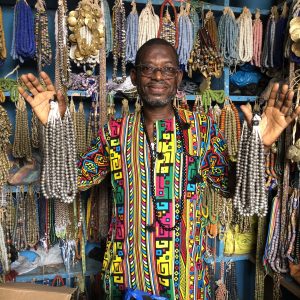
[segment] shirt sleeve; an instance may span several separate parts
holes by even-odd
[[[208,134],[209,137],[207,145],[207,149],[206,153],[202,162],[202,173],[203,179],[215,189],[226,195],[229,193],[228,188],[228,171],[229,167],[228,158],[227,144],[225,139],[222,133],[219,129],[217,124],[211,121],[210,131]]]
[[[79,190],[86,190],[92,186],[100,183],[110,171],[109,152],[104,136],[104,130],[100,130],[97,138],[93,140],[91,145],[87,152],[80,157],[77,163],[78,171],[78,175],[77,182]]]

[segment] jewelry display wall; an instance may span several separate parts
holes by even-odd
[[[229,97],[229,72],[233,71],[238,61],[247,62],[260,66],[260,54],[267,63],[272,55],[263,51],[261,34],[268,24],[262,23],[259,13],[256,14],[256,24],[253,28],[253,54],[246,53],[246,47],[252,40],[249,36],[249,11],[237,7],[224,10],[227,20],[221,20],[217,12],[223,12],[224,8],[204,4],[203,9],[192,2],[190,7],[181,3],[181,9],[175,2],[178,13],[178,30],[186,30],[186,34],[179,31],[178,51],[183,70],[188,69],[193,80],[200,71],[205,78],[204,82],[205,88],[200,91],[196,88],[190,96],[184,88],[179,92],[175,101],[175,106],[210,114],[222,129],[228,142],[231,161],[236,161],[238,154],[238,143],[242,132],[237,106],[232,100],[246,101],[252,97]],[[132,108],[139,112],[139,102],[134,100],[137,91],[126,81],[126,62],[132,61],[138,46],[151,36],[152,32],[146,32],[145,19],[141,8],[148,8],[147,17],[154,25],[149,27],[159,29],[159,21],[160,3],[135,3],[130,28],[126,30],[124,21],[131,9],[129,1],[116,1],[115,16],[111,16],[114,25],[107,28],[115,28],[115,39],[109,30],[103,32],[99,29],[96,35],[102,38],[106,34],[106,45],[100,43],[92,60],[86,63],[90,66],[82,67],[83,73],[72,73],[67,51],[71,51],[70,58],[75,60],[79,65],[84,64],[83,54],[78,54],[80,42],[71,50],[71,43],[64,44],[65,38],[75,41],[71,35],[75,33],[76,27],[66,35],[66,25],[57,21],[57,48],[60,52],[60,58],[56,57],[56,82],[67,91],[75,130],[77,154],[83,150],[97,134],[100,124],[104,124],[114,113],[117,107],[117,114],[127,114]],[[94,242],[104,237],[108,229],[109,217],[98,212],[109,211],[108,199],[100,204],[101,208],[95,209],[99,200],[93,191],[88,199],[81,200],[77,197],[72,204],[52,201],[51,199],[39,199],[39,187],[31,187],[27,190],[27,184],[25,190],[5,190],[5,201],[11,205],[7,207],[7,215],[10,220],[14,214],[28,218],[28,229],[22,222],[18,222],[14,238],[8,237],[4,241],[8,249],[13,248],[11,243],[16,243],[18,250],[34,244],[33,236],[43,241],[46,250],[60,238],[64,264],[67,271],[72,269],[73,262],[82,260],[82,269],[88,269],[83,247],[87,240]],[[202,213],[207,233],[207,247],[204,253],[213,294],[206,296],[221,299],[220,294],[229,293],[234,300],[237,291],[234,261],[247,260],[252,257],[248,254],[253,247],[253,233],[258,227],[257,253],[262,253],[263,245],[267,241],[266,247],[273,242],[265,239],[266,218],[259,218],[258,225],[248,216],[237,215],[233,199],[226,199],[214,190],[207,189],[204,194]],[[271,189],[288,172],[284,166],[282,156],[285,141],[278,140],[276,150],[266,156],[267,185]],[[298,197],[297,190],[294,186],[289,198],[294,201],[294,205],[285,203],[286,209],[293,219],[287,220],[289,250],[281,255],[297,253],[293,241],[298,241],[298,235],[293,234],[297,217],[296,205]],[[58,16],[68,16],[68,26],[75,27],[75,22],[81,22],[76,9],[69,12],[64,1],[59,1]],[[3,85],[3,90],[21,107],[22,103],[15,94],[14,85],[7,80]],[[260,299],[262,289],[260,285],[264,274],[257,256],[257,280],[256,299]],[[205,26],[198,31],[195,21],[205,10],[211,13],[206,16]],[[48,215],[42,222],[35,221],[34,215],[29,216],[28,211],[33,210],[43,211],[40,215]],[[215,81],[225,81],[224,91],[213,90]],[[280,261],[278,271],[285,273],[289,267],[286,261]],[[297,141],[293,141],[295,154],[291,151],[290,158],[297,162]],[[247,239],[247,245],[238,245],[234,240],[231,246],[229,240]],[[224,38],[226,31],[231,31],[236,43]],[[110,81],[107,87],[110,102],[106,102],[106,78]],[[11,198],[21,199],[16,206],[12,205]],[[99,13],[109,22],[108,11]],[[114,97],[122,89],[122,101]],[[97,69],[99,61],[102,69],[91,74],[90,70]],[[275,19],[275,10],[272,10],[269,23]],[[24,207],[24,199],[31,199],[28,203],[29,208]],[[238,28],[243,29],[244,35],[237,35]],[[34,201],[30,189],[34,190],[37,195]],[[191,36],[196,39],[191,51]],[[88,122],[83,119],[89,108]],[[31,157],[30,153],[25,151],[24,157]],[[294,54],[297,54],[297,46],[293,46]],[[14,251],[8,250],[8,256],[12,256]],[[18,130],[27,128],[19,124]],[[16,140],[23,148],[26,144]],[[279,190],[276,200],[282,197]],[[20,238],[23,231],[26,241]],[[274,36],[269,42],[274,46]],[[117,66],[121,66],[122,72],[118,72]],[[200,54],[187,55],[192,51]],[[4,265],[9,258],[3,257]],[[207,57],[198,61],[200,55]],[[269,30],[274,32],[274,23]],[[296,44],[297,40],[294,36],[292,42]],[[169,38],[175,42],[175,35]],[[63,222],[70,217],[71,222]],[[37,235],[37,227],[42,228]],[[226,254],[232,256],[223,256],[224,248]],[[111,11],[114,6],[109,2]],[[175,28],[175,24],[166,24]],[[111,48],[107,45],[111,39]],[[123,102],[123,111],[119,106]],[[138,30],[144,35],[137,35]],[[267,69],[269,64],[262,64]],[[88,101],[82,96],[89,96]],[[214,280],[219,280],[215,287]],[[127,49],[129,40],[131,48]],[[108,71],[105,75],[102,68]],[[221,29],[223,22],[227,24]],[[218,271],[223,269],[219,277]],[[86,105],[89,100],[92,105]],[[172,14],[171,6],[168,11]],[[287,142],[287,149],[291,143]],[[86,4],[83,0],[81,6]],[[285,236],[281,231],[280,236]],[[215,13],[215,24],[213,19]]]

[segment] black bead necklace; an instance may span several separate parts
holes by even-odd
[[[152,148],[148,132],[146,127],[144,115],[142,109],[141,114],[141,121],[142,125],[150,152],[150,177],[151,195],[153,203],[155,214],[155,220],[153,224],[146,225],[146,229],[150,232],[155,232],[155,221],[157,221],[163,230],[172,231],[176,229],[180,224],[182,219],[184,208],[185,189],[186,179],[186,175],[187,167],[186,158],[188,155],[187,150],[186,152],[182,126],[179,115],[177,109],[173,106],[174,113],[175,117],[176,130],[177,140],[180,139],[177,142],[177,150],[180,149],[183,154],[183,171],[181,185],[181,195],[179,205],[179,211],[178,218],[176,218],[175,223],[173,227],[169,227],[161,221],[157,207],[157,200],[155,190],[154,180],[155,172],[155,161],[156,157],[159,159],[163,159],[163,153],[155,153],[155,147]]]

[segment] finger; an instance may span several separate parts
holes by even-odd
[[[286,116],[289,112],[293,102],[294,92],[290,90],[287,95],[285,99],[281,108],[281,112]]]
[[[286,120],[288,126],[296,117],[300,115],[300,106],[299,106],[291,113],[292,114],[288,116],[287,115]]]
[[[33,98],[27,93],[23,87],[19,86],[18,89],[18,90],[22,97],[24,97],[25,100],[31,105],[32,105]]]
[[[274,105],[276,101],[278,91],[279,87],[279,84],[277,83],[275,83],[272,88],[268,101],[267,107],[274,107]]]
[[[251,110],[248,105],[241,105],[240,108],[244,115],[246,121],[249,127],[250,125],[251,127],[251,123],[253,115]]]
[[[46,86],[46,89],[49,91],[55,91],[55,88],[50,78],[47,74],[46,72],[42,71],[40,74],[40,75],[44,82]]]
[[[31,73],[29,73],[27,77],[30,82],[36,90],[40,93],[40,92],[44,92],[45,90],[44,88],[37,77],[33,74]]]
[[[66,104],[65,97],[61,91],[59,90],[58,89],[57,95],[57,99],[59,107],[59,111],[62,118],[63,117],[66,110]]]
[[[281,109],[286,99],[289,88],[287,84],[283,84],[285,85],[282,85],[280,92],[276,94],[278,95],[277,100],[275,103],[275,107],[279,109]]]

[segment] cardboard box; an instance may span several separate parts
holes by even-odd
[[[60,287],[55,287],[47,286],[39,284],[25,283],[4,283],[0,285],[0,300],[70,300],[73,294],[76,290],[76,288],[69,288],[64,286]]]

